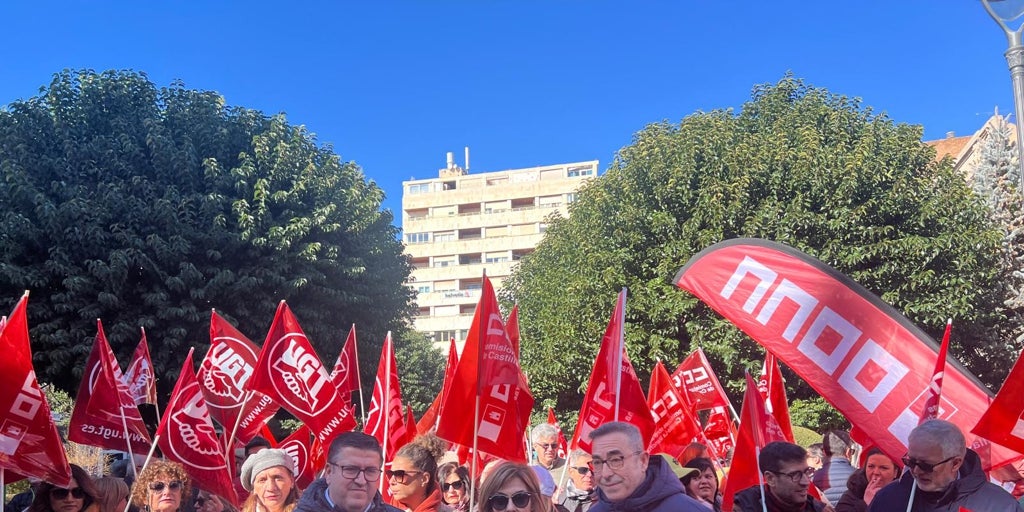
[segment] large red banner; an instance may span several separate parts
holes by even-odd
[[[918,424],[937,356],[936,343],[889,305],[847,277],[815,259],[783,244],[754,239],[734,239],[713,246],[692,257],[674,279],[678,287],[690,291],[783,361],[851,421],[859,429],[870,434],[879,447],[894,458],[905,454],[907,434]],[[984,454],[989,442],[969,433],[990,402],[991,394],[961,366],[951,361],[944,376],[939,418],[956,423],[967,436],[969,446]],[[986,468],[996,467],[1020,457],[1016,452],[993,445],[988,460],[983,459]]]
[[[0,359],[0,409],[3,413],[0,422],[0,468],[40,479],[61,487],[67,487],[71,480],[70,469],[61,439],[53,420],[49,406],[36,378],[33,367],[26,312],[28,297],[27,291],[16,305],[9,318],[0,325],[0,345],[4,350],[4,357]],[[6,482],[10,483],[19,479],[9,472],[6,476]]]

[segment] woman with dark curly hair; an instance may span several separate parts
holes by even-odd
[[[466,512],[469,506],[470,496],[473,490],[472,479],[470,478],[468,469],[464,466],[460,465],[456,462],[448,462],[440,466],[437,471],[437,480],[441,487],[443,501],[455,511],[460,512]]]
[[[181,508],[183,496],[191,496],[190,479],[182,466],[174,462],[162,460],[156,460],[150,462],[140,473],[133,485],[131,497],[132,503],[144,512],[175,512]]]
[[[440,487],[437,483],[437,458],[443,454],[432,441],[437,436],[423,436],[404,446],[397,451],[389,469],[385,471],[388,485],[394,499],[405,509],[415,512],[430,512],[451,510],[442,501]]]
[[[535,472],[527,465],[506,461],[498,464],[482,483],[479,496],[480,502],[475,509],[481,512],[500,512],[504,511],[521,512],[549,512],[553,505],[550,499],[545,498],[541,493],[539,481]]]
[[[92,479],[84,469],[77,465],[70,464],[72,478],[70,485],[66,488],[56,486],[48,482],[41,482],[36,485],[34,498],[27,512],[82,512],[88,510],[94,512],[99,509],[96,503],[98,493]]]

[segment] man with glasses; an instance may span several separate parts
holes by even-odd
[[[558,438],[561,430],[555,425],[547,423],[541,423],[534,427],[531,432],[531,439],[536,456],[537,463],[552,472],[557,469],[560,469],[565,463],[565,458],[559,457],[558,450],[559,449]]]
[[[968,510],[975,512],[1020,512],[1024,510],[1008,492],[988,480],[982,468],[979,456],[973,451],[966,448],[965,438],[957,426],[944,420],[933,419],[923,423],[912,430],[908,438],[908,451],[902,460],[907,470],[899,480],[878,491],[867,511],[911,510],[915,511]],[[912,508],[907,505],[912,500]]]
[[[759,469],[762,473],[764,486],[755,485],[736,493],[734,497],[734,511],[751,512],[759,512],[763,510],[770,512],[812,512],[833,511],[832,507],[808,495],[808,491],[814,471],[807,463],[807,453],[805,449],[792,443],[776,441],[768,444],[760,451]]]
[[[707,512],[703,505],[686,495],[684,488],[667,462],[660,455],[648,455],[640,432],[634,425],[622,422],[611,422],[602,425],[590,433],[592,459],[591,464],[598,489],[598,501],[590,508],[590,512],[607,512],[613,510],[627,510],[631,512],[667,512],[672,511],[695,512]]]
[[[591,455],[580,449],[575,449],[570,453],[568,466],[565,468],[568,478],[565,491],[558,493],[555,501],[570,512],[588,512],[592,504],[596,499],[596,492],[594,484],[593,471],[591,467]]]
[[[383,460],[381,448],[375,437],[359,432],[346,432],[337,436],[330,445],[324,476],[313,482],[303,493],[294,512],[401,512],[400,510],[384,503],[378,490]]]

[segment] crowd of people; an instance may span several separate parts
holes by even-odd
[[[203,482],[193,482],[180,464],[164,460],[152,460],[136,475],[92,477],[82,467],[71,465],[72,479],[67,488],[40,481],[33,485],[28,504],[11,501],[5,512],[573,512],[718,512],[723,510],[722,480],[729,477],[720,462],[709,458],[701,445],[695,443],[677,456],[647,453],[640,431],[629,423],[609,422],[589,433],[590,451],[574,450],[565,457],[559,456],[558,428],[544,423],[530,431],[535,460],[530,464],[498,460],[489,462],[475,479],[470,468],[460,464],[442,440],[427,434],[400,448],[385,468],[382,450],[376,438],[360,432],[344,432],[331,442],[322,474],[303,491],[296,483],[295,464],[289,454],[258,438],[247,446],[238,473],[241,507],[207,490]],[[771,442],[761,449],[756,461],[762,484],[737,491],[732,498],[732,510],[743,512],[837,512],[930,511],[1023,512],[1024,508],[1007,490],[989,481],[975,452],[967,448],[963,434],[953,423],[931,419],[910,432],[907,454],[897,461],[876,448],[858,449],[845,431],[826,431],[821,444],[806,448],[786,442]]]

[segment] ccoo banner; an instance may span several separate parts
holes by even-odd
[[[788,365],[859,429],[869,434],[879,447],[894,458],[905,454],[909,431],[916,426],[927,397],[926,393],[938,355],[936,343],[900,313],[854,281],[812,257],[782,244],[756,239],[734,239],[711,246],[691,258],[675,277],[676,286],[691,292]],[[978,380],[953,360],[946,369],[938,417],[957,424],[967,437],[967,445],[980,453],[986,469],[1018,459],[1021,455],[969,433],[988,406],[992,396]]]

